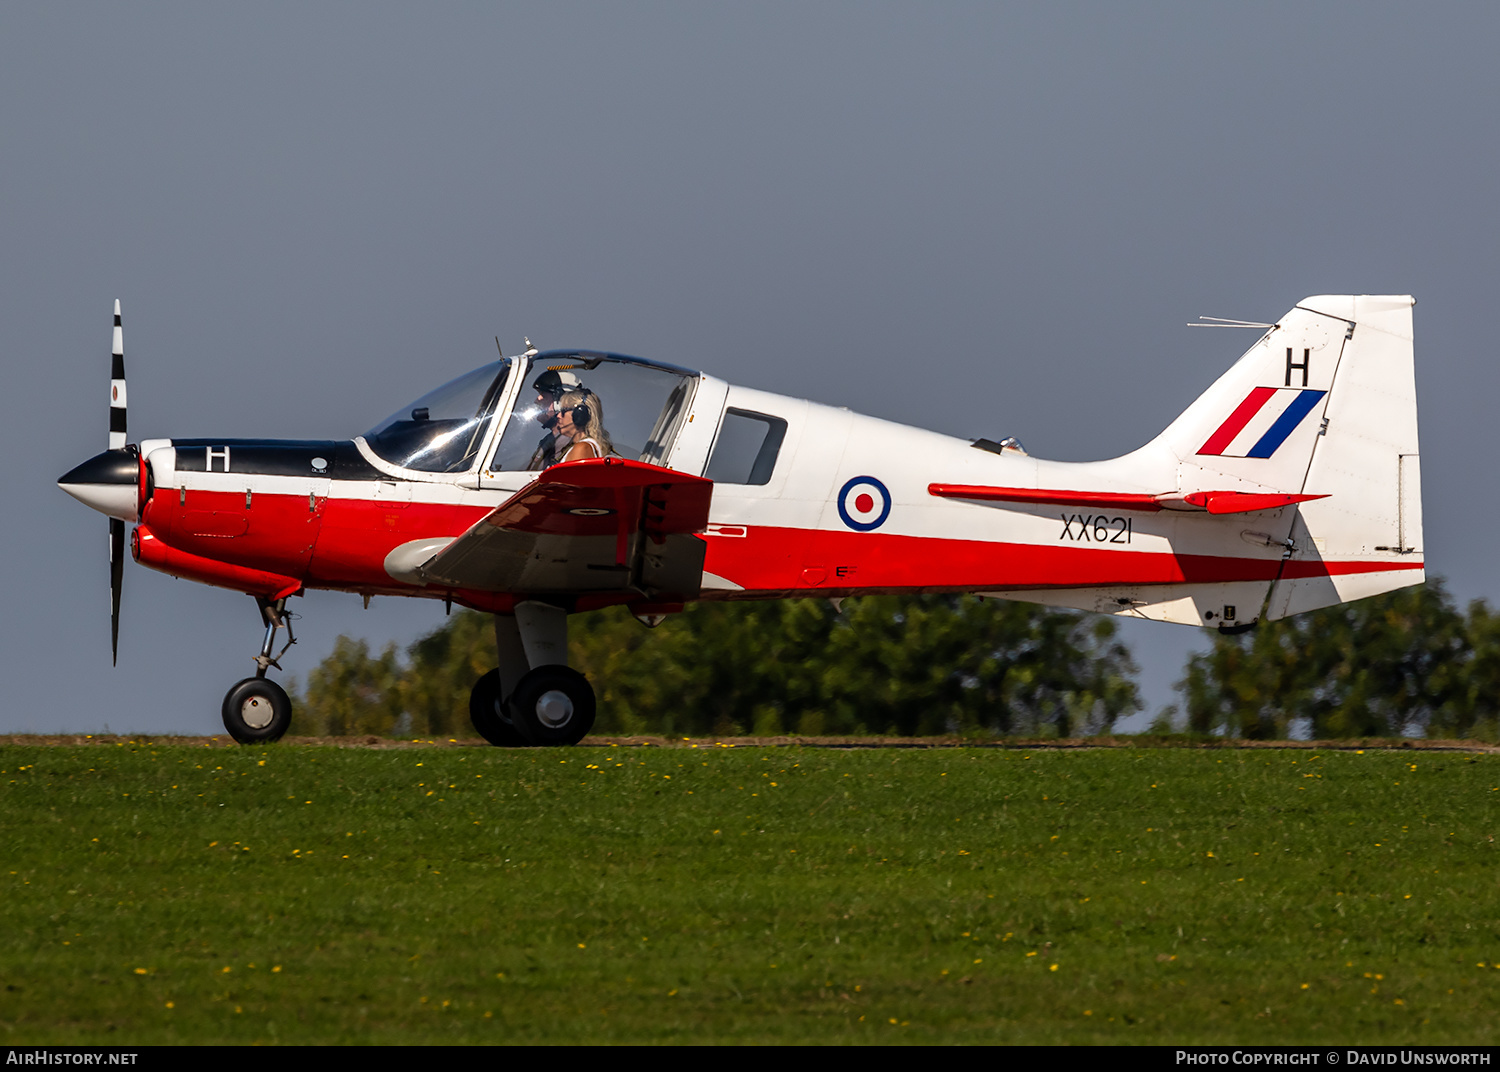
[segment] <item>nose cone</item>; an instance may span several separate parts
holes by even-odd
[[[110,450],[101,453],[66,473],[58,482],[59,487],[84,504],[106,515],[128,521],[137,520],[139,465],[135,451]]]

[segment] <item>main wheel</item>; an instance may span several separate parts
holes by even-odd
[[[583,674],[566,666],[548,665],[532,669],[519,682],[511,698],[509,706],[515,726],[533,745],[552,746],[577,744],[592,728],[595,718],[595,699],[593,689]]]
[[[292,704],[286,692],[276,682],[263,678],[248,678],[234,685],[226,695],[222,707],[222,719],[228,733],[240,744],[256,744],[276,741],[286,733],[291,720]]]
[[[501,689],[498,669],[493,669],[478,679],[471,692],[469,710],[471,722],[477,732],[489,743],[502,747],[525,747],[529,743],[501,709]]]

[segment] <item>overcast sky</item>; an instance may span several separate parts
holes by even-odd
[[[1034,454],[1073,461],[1117,455],[1148,441],[1255,340],[1252,332],[1187,330],[1199,314],[1271,321],[1312,293],[1414,293],[1428,568],[1460,599],[1496,598],[1490,414],[1500,383],[1488,315],[1496,303],[1500,8],[1442,4],[552,3],[538,4],[0,5],[0,357],[4,600],[0,731],[219,732],[222,693],[252,670],[261,628],[251,599],[127,565],[119,668],[110,668],[105,520],[56,489],[57,476],[105,447],[110,307],[123,301],[132,439],[165,436],[348,437],[408,399],[493,357],[494,343],[605,348],[698,368],[730,380],[968,437],[1018,435]],[[304,678],[341,632],[404,643],[441,622],[440,604],[316,593],[299,602],[301,641],[284,665]],[[1182,626],[1132,623],[1125,634],[1139,652],[1152,705],[1168,703],[1185,655],[1204,635]]]

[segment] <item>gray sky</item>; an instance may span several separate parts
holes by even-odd
[[[157,436],[343,437],[360,432],[403,402],[493,356],[493,340],[620,350],[962,436],[1018,435],[1036,455],[1073,460],[1117,455],[1151,438],[1254,341],[1251,333],[1187,330],[1198,314],[1271,321],[1311,293],[1415,293],[1427,562],[1461,600],[1497,597],[1490,539],[1500,522],[1488,485],[1489,410],[1500,382],[1485,314],[1496,294],[1497,10],[1494,6],[1361,4],[546,4],[6,5],[0,8],[0,373],[5,609],[0,625],[0,731],[218,732],[222,693],[251,671],[260,629],[251,599],[127,566],[119,668],[109,667],[106,521],[54,488],[57,476],[104,447],[111,301],[123,301],[132,440]],[[404,643],[441,622],[439,604],[311,594],[287,671],[304,677],[341,632]],[[1152,703],[1164,704],[1197,630],[1131,624]]]

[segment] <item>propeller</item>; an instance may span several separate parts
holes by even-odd
[[[109,516],[109,549],[111,596],[111,647],[116,666],[118,659],[119,619],[125,550],[125,526],[127,521],[138,520],[139,504],[140,455],[138,447],[126,444],[127,424],[127,402],[120,304],[116,299],[114,310],[108,449],[75,467],[58,480],[60,488],[86,505]]]
[[[126,450],[127,416],[127,398],[123,351],[123,336],[120,303],[117,298],[114,304],[109,421],[109,451],[122,451]],[[109,517],[109,543],[112,665],[117,665],[119,624],[125,544],[125,521],[116,517]]]

